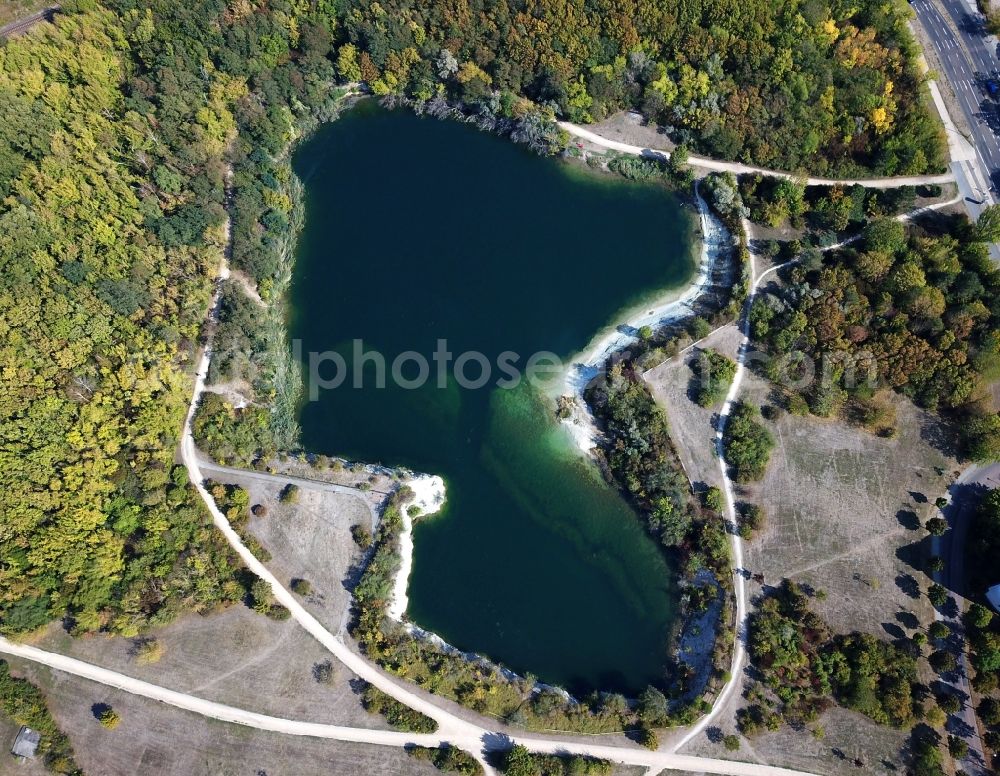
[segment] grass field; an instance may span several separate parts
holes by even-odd
[[[277,622],[237,605],[224,612],[206,617],[191,614],[168,626],[149,633],[165,648],[161,660],[145,666],[135,659],[135,642],[129,639],[97,637],[71,638],[54,625],[39,646],[196,696],[263,713],[296,719],[373,728],[387,727],[381,718],[366,713],[349,683],[355,677],[335,660],[331,660],[337,672],[336,680],[328,685],[315,682],[312,667],[330,658],[329,653],[293,621]]]
[[[918,527],[929,516],[934,499],[944,491],[957,472],[957,462],[940,447],[938,421],[907,402],[897,398],[897,437],[881,438],[840,421],[797,417],[781,411],[775,421],[763,421],[777,442],[763,481],[737,488],[737,499],[760,503],[768,514],[765,529],[745,546],[745,566],[751,573],[763,573],[766,585],[775,585],[786,576],[826,594],[812,604],[836,632],[866,631],[888,640],[911,634],[917,623],[930,623],[933,613],[923,593],[929,583],[922,561],[926,551],[926,532]],[[822,716],[823,738],[787,727],[742,743],[740,750],[731,756],[721,744],[722,736],[736,731],[734,714],[745,701],[736,693],[723,710],[716,725],[685,748],[686,753],[743,759],[831,774],[855,769],[854,758],[864,761],[869,772],[890,774],[904,771],[899,753],[908,733],[880,726],[853,712],[836,707]],[[715,408],[701,409],[691,398],[691,355],[665,363],[645,374],[654,395],[666,410],[682,460],[692,481],[719,485],[718,464],[713,451]],[[746,375],[740,397],[760,406],[774,402],[773,386],[752,374]],[[732,357],[738,340],[734,327],[715,332],[704,344]],[[762,586],[750,582],[750,596],[759,596]]]
[[[282,735],[224,723],[20,661],[10,660],[16,671],[43,687],[56,720],[71,739],[79,763],[90,776],[261,776],[355,776],[359,774],[384,774],[388,776],[430,776],[438,772],[431,765],[413,760],[399,749]],[[112,732],[100,726],[92,711],[93,704],[109,704],[121,715],[121,724]],[[21,774],[20,768],[1,773]]]
[[[33,0],[4,0],[0,5],[0,27],[7,25],[9,23],[19,20],[54,4],[54,2]]]
[[[695,380],[691,365],[695,362],[701,349],[710,348],[735,360],[740,336],[735,326],[730,325],[716,331],[690,351],[667,361],[645,373],[644,377],[654,398],[666,412],[673,440],[688,477],[693,483],[722,486],[722,479],[714,449],[714,418],[720,406],[702,408],[693,399],[692,388]]]

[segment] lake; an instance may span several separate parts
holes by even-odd
[[[424,118],[364,101],[299,146],[293,166],[305,185],[306,216],[290,291],[289,331],[303,353],[333,351],[345,360],[346,372],[329,352],[318,374],[331,386],[309,400],[309,374],[300,415],[304,448],[444,476],[449,500],[441,514],[417,523],[407,616],[462,650],[479,652],[513,669],[580,693],[596,688],[634,693],[663,676],[668,636],[678,609],[676,571],[617,491],[608,486],[555,420],[551,398],[523,380],[514,388],[497,387],[501,355],[521,366],[531,354],[547,351],[567,361],[625,309],[686,282],[694,272],[695,211],[661,186],[629,182],[556,159],[541,158],[510,142],[459,123]],[[352,368],[354,349],[386,358],[386,385],[381,388],[375,356],[362,368]],[[452,355],[451,368],[441,371],[432,354],[442,348]],[[392,380],[392,361],[405,352],[397,377]],[[417,353],[431,368],[422,372]]]

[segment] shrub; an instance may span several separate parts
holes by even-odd
[[[740,740],[738,736],[733,734],[724,736],[723,743],[726,750],[736,752],[740,747]]]
[[[362,550],[367,550],[372,544],[373,538],[369,529],[361,524],[351,525],[351,534],[354,541]]]
[[[309,596],[312,592],[312,588],[311,584],[308,580],[301,578],[295,578],[291,580],[290,588],[293,592],[301,596]]]
[[[694,364],[699,386],[696,395],[696,400],[699,405],[706,408],[715,405],[723,400],[736,372],[737,365],[733,360],[711,349],[706,349],[700,353]]]
[[[431,762],[438,770],[448,773],[458,773],[464,776],[476,776],[483,772],[482,767],[469,753],[449,744],[445,744],[438,748],[415,746],[407,747],[407,753],[414,758]]]
[[[300,497],[300,490],[298,486],[293,483],[288,483],[282,490],[278,499],[283,503],[290,504],[298,504]]]
[[[946,721],[946,713],[937,705],[932,705],[924,712],[924,718],[928,724],[934,727],[940,727],[944,725]]]
[[[733,409],[725,428],[724,440],[725,456],[728,463],[733,467],[736,479],[742,483],[761,479],[766,469],[774,442],[770,434],[757,420],[759,414],[756,408],[744,402],[738,402]]]
[[[366,682],[361,694],[363,707],[372,714],[380,714],[394,727],[407,732],[420,733],[434,733],[437,729],[437,723],[432,719],[406,706],[367,682]]]
[[[646,748],[655,752],[659,747],[659,737],[655,731],[647,727],[640,728],[638,735],[638,743]]]
[[[320,684],[332,684],[336,676],[336,671],[331,660],[327,659],[319,663],[314,664],[312,670],[312,674],[315,681]]]
[[[112,730],[118,727],[121,721],[120,715],[110,707],[107,707],[99,714],[99,721],[101,725],[107,729]]]
[[[265,517],[267,514],[267,508],[262,504],[258,503],[251,507],[251,512],[254,516],[259,517]]]
[[[717,513],[721,513],[724,506],[724,500],[722,490],[715,486],[711,486],[705,493],[704,500],[705,507]]]
[[[928,630],[928,634],[931,639],[946,639],[951,633],[951,631],[947,624],[941,621],[935,621],[930,626]]]
[[[936,671],[940,673],[948,673],[954,671],[957,667],[957,661],[953,654],[945,650],[937,650],[932,653],[928,659],[931,666]]]
[[[705,319],[699,316],[697,316],[691,320],[688,326],[688,331],[694,340],[699,340],[708,335],[711,331],[711,326]]]
[[[961,702],[957,696],[951,693],[942,693],[937,699],[939,708],[946,714],[957,714],[961,709]]]
[[[964,616],[966,626],[982,630],[989,627],[993,619],[993,614],[990,609],[978,603],[973,603]]]
[[[942,536],[948,529],[948,523],[943,519],[939,517],[932,517],[925,522],[925,527],[932,536]]]
[[[756,504],[748,503],[740,503],[738,511],[738,530],[741,537],[746,540],[750,540],[754,533],[762,529],[765,521],[765,514],[763,508]]]
[[[157,662],[162,658],[164,651],[163,644],[155,639],[150,638],[141,640],[136,646],[134,651],[136,662],[142,665],[152,664]]]

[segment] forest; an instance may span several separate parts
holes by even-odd
[[[575,122],[598,121],[623,108],[639,109],[647,119],[666,128],[674,141],[706,154],[819,175],[870,170],[888,174],[915,173],[943,167],[942,135],[921,96],[915,45],[905,24],[911,11],[901,2],[856,4],[840,0],[734,2],[730,0],[551,0],[421,3],[393,0],[374,3],[346,0],[343,17],[344,44],[337,51],[337,67],[342,78],[368,82],[376,94],[402,93],[415,100],[457,99],[487,117],[508,117],[526,109],[525,98]]]
[[[122,19],[95,5],[85,5],[0,48],[0,364],[4,388],[0,402],[0,481],[4,494],[4,530],[0,539],[0,631],[30,630],[68,612],[75,630],[106,628],[128,636],[183,609],[204,610],[242,598],[237,561],[206,517],[173,457],[191,387],[186,373],[209,297],[208,275],[216,269],[224,239],[222,153],[236,130],[223,88],[199,89],[197,106],[178,116],[168,104],[171,87],[163,85],[161,105],[142,110],[128,98],[126,85],[134,66],[132,42],[152,35],[149,15],[133,13]]]
[[[941,216],[908,225],[890,218],[867,219],[857,242],[826,254],[806,250],[786,273],[781,289],[766,289],[758,296],[750,313],[752,339],[770,356],[762,368],[773,381],[787,386],[788,409],[826,417],[839,414],[882,433],[893,433],[886,405],[877,392],[885,388],[899,392],[923,407],[961,418],[965,450],[972,458],[987,459],[995,452],[997,422],[985,384],[997,377],[1000,364],[1000,274],[989,258],[985,235],[962,216]]]

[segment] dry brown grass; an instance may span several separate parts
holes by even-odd
[[[14,659],[10,661],[17,674],[26,676],[45,690],[53,715],[72,741],[78,762],[89,776],[256,776],[356,776],[360,774],[384,774],[388,776],[431,776],[437,772],[431,765],[413,760],[400,749],[330,741],[272,733],[224,723]],[[94,719],[92,705],[107,702],[121,715],[121,724],[113,731],[106,730]]]
[[[711,348],[726,356],[735,359],[741,335],[733,324],[715,331],[695,348],[663,363],[645,373],[644,377],[655,399],[666,412],[674,443],[686,472],[691,482],[722,486],[721,475],[714,449],[714,418],[720,407],[701,408],[690,396],[694,375],[691,367],[701,349]]]
[[[926,586],[928,579],[919,567],[925,531],[914,528],[928,516],[933,500],[944,492],[956,469],[955,461],[927,440],[934,435],[938,421],[901,398],[897,403],[898,433],[895,439],[880,438],[840,421],[798,417],[782,412],[775,422],[765,422],[777,442],[764,481],[744,488],[744,498],[760,503],[767,511],[767,527],[747,548],[747,565],[751,571],[764,573],[769,585],[787,577],[826,591],[826,600],[813,600],[815,608],[836,631],[864,630],[884,638],[899,636],[900,617],[908,613],[926,621],[933,615],[925,599],[913,595],[915,582]],[[749,374],[742,395],[758,405],[768,402],[772,386]]]
[[[51,776],[50,772],[45,768],[40,759],[33,759],[22,762],[10,754],[10,749],[21,726],[0,715],[0,776]]]
[[[0,5],[0,27],[19,20],[47,7],[54,4],[53,2],[48,2],[44,0],[4,0]]]
[[[764,421],[777,442],[764,480],[738,489],[737,498],[762,504],[768,516],[763,533],[745,545],[746,568],[765,574],[765,584],[776,584],[785,576],[824,592],[824,600],[813,599],[813,606],[837,632],[867,631],[887,640],[912,633],[912,624],[932,620],[932,610],[921,592],[930,581],[922,569],[926,531],[914,528],[928,516],[934,499],[945,491],[957,468],[954,459],[936,447],[937,420],[902,399],[897,399],[898,436],[892,439],[880,438],[840,421],[796,417],[782,411],[775,421]],[[823,738],[789,728],[743,742],[739,753],[726,753],[720,735],[735,732],[735,711],[745,703],[737,692],[717,718],[718,741],[701,736],[684,749],[686,753],[743,759],[831,774],[854,770],[853,759],[860,758],[873,772],[886,773],[902,766],[899,753],[908,733],[880,726],[853,712],[834,707],[818,723],[824,730]],[[692,374],[689,357],[668,362],[645,375],[656,398],[666,410],[683,462],[692,480],[718,485],[718,467],[713,450],[714,409],[701,409],[687,396]],[[740,397],[758,405],[772,403],[773,386],[748,373]],[[738,333],[730,326],[712,335],[704,345],[734,356]],[[760,586],[751,582],[750,595],[759,595]]]
[[[142,666],[135,658],[135,642],[130,639],[101,637],[72,638],[53,625],[38,646],[78,658],[153,683],[199,697],[259,712],[295,719],[372,728],[387,727],[381,719],[365,712],[348,682],[355,677],[293,621],[276,622],[239,605],[209,617],[190,615],[150,633],[165,649],[159,662]],[[330,658],[338,675],[332,684],[317,684],[312,675],[313,666]]]

